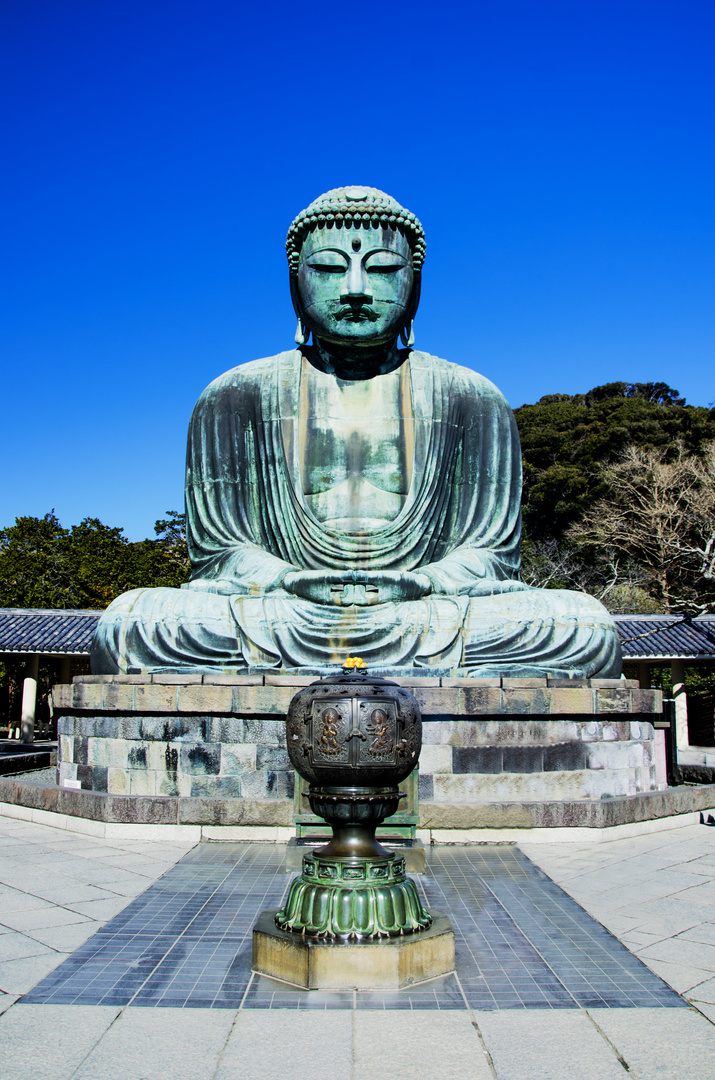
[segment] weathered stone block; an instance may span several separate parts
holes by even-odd
[[[118,716],[116,722],[116,737],[132,741],[138,740],[142,738],[142,719],[138,716],[134,717]]]
[[[129,790],[129,780],[127,770],[122,768],[112,767],[108,767],[107,789],[110,794],[126,794]]]
[[[626,765],[629,744],[619,742],[601,743],[587,745],[586,752],[586,765],[590,770],[623,769]]]
[[[254,800],[226,798],[222,799],[204,798],[182,798],[178,802],[179,822],[206,825],[243,825],[284,826],[292,824],[293,803],[288,799]]]
[[[143,770],[147,769],[147,745],[143,743],[135,743],[129,747],[127,759],[128,768],[132,770]]]
[[[90,737],[87,741],[87,763],[96,766],[103,766],[107,764],[107,741]]]
[[[543,755],[543,772],[580,770],[586,767],[586,749],[581,743],[573,742],[555,744],[544,748]]]
[[[262,686],[265,678],[261,675],[221,674],[214,674],[204,673],[202,680],[205,685],[253,686]]]
[[[190,775],[201,774],[216,774],[220,773],[221,757],[221,747],[217,744],[208,744],[196,743],[192,745],[181,745],[180,756],[181,771]]]
[[[145,770],[128,769],[127,774],[129,785],[129,794],[135,796],[154,796],[157,792],[157,774],[150,770]]]
[[[71,707],[81,709],[91,709],[100,710],[102,707],[103,695],[104,686],[100,685],[78,683],[74,683],[72,687],[72,692]]]
[[[279,675],[267,674],[264,677],[264,685],[268,686],[291,687],[298,689],[307,686],[316,681],[317,676]]]
[[[645,689],[633,689],[631,692],[631,706],[633,713],[639,714],[662,714],[662,695],[660,691]]]
[[[268,796],[268,779],[265,771],[245,771],[241,776],[241,796],[246,799],[266,799]]]
[[[547,686],[547,679],[538,677],[506,677],[502,679],[502,688],[506,689],[527,688],[525,689],[544,688]]]
[[[74,741],[73,753],[72,760],[79,765],[88,765],[88,741],[87,737],[81,736],[75,736]]]
[[[631,710],[631,691],[624,689],[599,689],[595,691],[596,703],[596,711],[598,714],[609,713],[629,713]]]
[[[584,679],[547,678],[547,686],[552,687],[569,688],[571,689],[588,687],[594,685],[593,681]],[[619,684],[619,680],[609,680],[608,683],[613,682]]]
[[[203,737],[200,726],[195,723],[193,717],[181,717],[165,714],[158,716],[143,716],[139,718],[139,737],[148,740],[155,740],[167,742],[187,738]],[[205,731],[208,735],[208,723]]]
[[[93,730],[93,734],[98,738],[108,739],[115,738],[117,734],[117,729],[116,725],[117,721],[116,717],[112,716],[108,717],[99,717],[93,718],[92,724]]]
[[[81,703],[76,701],[73,693],[73,707],[90,708],[95,708],[120,712],[123,711],[131,713],[134,707],[134,697],[135,685],[127,685],[117,682],[113,682],[99,686],[96,691],[101,697],[101,701],[95,705],[90,705],[88,701]],[[82,684],[75,684],[75,692]]]
[[[270,799],[289,798],[293,796],[294,776],[292,772],[262,771],[243,773],[241,777],[241,794],[243,798]]]
[[[243,719],[233,716],[211,717],[209,723],[208,741],[224,744],[229,743],[242,743],[245,738],[245,725]]]
[[[656,788],[656,778],[654,765],[645,765],[637,770],[636,781],[636,788],[637,792],[653,790]]]
[[[449,721],[432,721],[427,719],[423,722],[422,733],[422,745],[423,749],[429,745],[435,745],[449,742],[449,732],[454,729],[456,723]]]
[[[501,702],[501,690],[497,687],[482,687],[466,688],[461,691],[461,707],[460,712],[466,715],[486,715],[490,714],[499,715]]]
[[[459,710],[459,703],[460,695],[458,689],[454,688],[439,689],[431,688],[427,690],[422,688],[415,688],[414,695],[418,700],[423,716],[434,715],[439,715],[443,716],[457,714]]]
[[[91,788],[93,791],[106,793],[108,789],[108,768],[96,765],[92,767],[92,779]]]
[[[199,686],[181,686],[178,692],[177,707],[179,712],[189,712],[207,714],[214,714],[231,713],[233,705],[233,688],[226,686],[218,686],[203,685]]]
[[[453,750],[451,746],[443,744],[430,744],[423,746],[420,756],[419,767],[421,772],[428,773],[432,773],[451,772],[453,767]]]
[[[422,676],[394,677],[390,676],[390,680],[399,685],[412,689],[430,687],[440,687],[440,678],[431,676]]]
[[[628,768],[635,770],[642,768],[646,764],[644,754],[644,744],[641,742],[631,742],[622,744],[626,752],[624,765]]]
[[[501,679],[497,677],[489,678],[467,678],[463,677],[451,678],[440,678],[440,685],[443,687],[462,687],[475,689],[492,688],[499,688],[501,684]]]
[[[144,684],[134,687],[134,703],[136,711],[151,713],[173,713],[177,711],[177,700],[181,689],[175,685],[165,685]]]
[[[221,744],[221,757],[220,774],[225,775],[241,775],[244,771],[256,771],[256,746],[252,744]]]
[[[524,745],[520,746],[504,746],[502,750],[502,768],[505,773],[530,773],[543,771],[544,753],[544,747],[533,745]]]
[[[65,710],[72,707],[73,689],[71,684],[57,684],[53,687],[52,694],[52,705],[55,710]]]
[[[174,798],[180,796],[180,791],[177,772],[157,772],[157,796]],[[192,778],[186,778],[190,781],[187,787],[187,791],[191,791]]]
[[[171,754],[172,744],[156,741],[151,741],[146,744],[146,764],[149,769],[159,772],[165,772],[167,768],[167,749],[169,753],[169,760],[171,763]],[[177,764],[180,744],[174,744],[174,751],[177,756]]]
[[[241,793],[241,781],[239,776],[193,776],[191,780],[190,798],[210,798],[214,799],[227,798],[238,798]]]
[[[486,746],[468,747],[454,747],[452,748],[453,758],[453,770],[454,774],[479,773],[501,773],[503,769],[503,753],[501,747]]]
[[[257,746],[256,751],[256,770],[261,770],[282,772],[291,770],[291,763],[286,749],[282,747],[271,747]]]
[[[595,710],[592,690],[588,687],[578,688],[562,688],[556,687],[550,690],[551,698],[551,713],[556,714],[592,714]]]
[[[548,714],[551,710],[551,691],[545,689],[507,688],[502,690],[502,696],[501,713],[508,715],[517,714]]]
[[[244,720],[245,740],[247,742],[265,746],[286,746],[286,740],[285,723],[274,720]]]
[[[263,687],[257,686],[234,686],[232,691],[233,695],[232,712],[237,715],[246,716],[253,716],[270,715],[284,717],[287,712],[290,702],[297,687],[293,689],[289,686],[269,684]]]
[[[159,685],[189,685],[202,683],[202,674],[193,674],[183,673],[179,674],[164,673],[151,675],[151,683]]]
[[[420,804],[426,801],[432,801],[434,793],[434,780],[433,775],[420,772],[418,780],[418,796]]]
[[[60,786],[65,779],[77,780],[77,764],[70,760],[58,762],[58,773]]]
[[[86,764],[77,764],[77,778],[81,784],[82,790],[92,791],[94,778],[94,767]]]

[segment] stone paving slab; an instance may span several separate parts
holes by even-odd
[[[634,954],[696,1007],[715,1004],[715,904],[711,900],[715,858],[715,829],[696,824],[667,835],[645,835],[598,845],[574,844],[550,845],[522,843],[523,851],[594,918],[623,941]]]
[[[483,1013],[477,1014],[477,1022],[499,1080],[554,1080],[554,1076],[567,1076],[581,1080],[625,1080],[627,1073],[613,1049],[593,1025],[585,1012],[570,1011],[565,1014],[546,1012],[531,1012],[526,1015],[516,1012]]]
[[[124,1010],[72,1076],[72,1080],[123,1080],[130,1077],[134,1080],[213,1080],[222,1050],[226,1043],[235,1020],[231,1012],[212,1012],[207,1014],[205,1010],[163,1010],[160,1017],[154,1016],[145,1009]],[[233,1080],[242,1073],[237,1070],[233,1075]]]
[[[361,1009],[355,995],[311,995],[311,1006],[293,1002],[292,1007],[199,1009],[23,1004],[22,992],[8,992],[0,974],[0,1077],[4,1080],[126,1080],[236,1080],[306,1080],[372,1080],[392,1065],[402,1080],[541,1080],[611,1080],[714,1080],[715,1063],[715,1003],[692,998],[700,1012],[675,997],[677,1008],[469,1008],[465,993],[450,1007],[438,1008],[439,988],[432,988],[433,1006],[414,1000],[408,1011],[395,1009],[385,1000]],[[697,886],[712,878],[715,830],[695,826],[664,835],[593,845],[527,846],[536,881],[541,880],[536,861],[635,952],[648,950],[656,941],[711,944],[715,935],[714,907],[682,899],[690,880]],[[71,909],[23,892],[17,875],[14,888],[0,887],[0,939],[55,928],[85,926]],[[149,859],[140,868],[149,885],[183,854],[157,843],[118,844],[74,836],[73,854],[100,866],[104,859]],[[519,896],[521,875],[496,874],[494,858],[504,867],[510,848],[472,849],[472,859],[491,850],[492,872],[482,859],[480,877],[492,899],[531,945],[533,913]],[[7,838],[20,855],[25,843],[55,845],[71,839],[66,832],[4,820],[0,825],[0,850]],[[652,959],[648,963],[707,977],[695,985],[697,993],[714,998],[715,972]],[[568,927],[556,925],[573,900],[557,910],[552,945],[570,941]],[[16,966],[47,961],[37,956],[7,962],[6,975]],[[673,893],[647,884],[666,872]],[[633,879],[644,881],[643,904],[633,897]],[[116,894],[113,902],[126,908],[132,901]],[[459,891],[455,866],[447,884]],[[56,966],[64,954],[53,951],[49,962]],[[36,829],[31,839],[15,829]],[[710,952],[694,958],[709,965]],[[28,881],[34,878],[34,866],[27,865]]]
[[[192,844],[147,844],[143,842],[102,840],[99,844],[85,836],[9,818],[3,818],[0,825],[0,994],[24,995],[99,928],[190,850]],[[120,859],[121,867],[112,866],[111,859]]]
[[[241,1012],[222,1057],[214,1080],[269,1080],[308,1080],[354,1080],[358,1074],[352,1068],[352,1015],[348,1012],[295,1013],[280,1011],[274,1014]],[[382,1075],[392,1054],[392,1043],[389,1048],[383,1045],[383,1063],[378,1072],[363,1074],[366,1080]]]
[[[390,1067],[403,1080],[712,1080],[715,1055],[715,1028],[693,1010],[600,1010],[407,1013],[251,1011],[157,1010],[61,1006],[16,1007],[0,1018],[0,1069],[3,1080],[163,1080],[323,1080],[374,1080]]]

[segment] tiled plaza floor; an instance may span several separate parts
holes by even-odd
[[[0,1080],[306,1080],[372,1080],[388,1071],[404,1080],[715,1080],[715,829],[698,826],[600,843],[567,843],[432,849],[429,874],[418,879],[432,908],[450,911],[458,936],[458,976],[394,995],[304,993],[248,974],[248,944],[255,911],[277,906],[289,882],[281,848],[221,843],[196,847],[181,829],[99,838],[44,824],[6,817],[0,804]],[[80,1004],[77,991],[88,992],[86,1000],[115,1000],[115,1004]]]
[[[387,1009],[536,1009],[686,1007],[686,1003],[517,849],[511,846],[434,848],[429,855],[427,873],[418,877],[428,909],[446,912],[456,930],[457,974],[396,993],[372,992],[321,993],[301,991],[251,973],[251,929],[260,910],[278,907],[289,883],[282,847],[267,844],[201,843],[119,913],[24,997],[23,1004],[212,1008]]]

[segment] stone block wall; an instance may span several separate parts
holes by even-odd
[[[54,690],[53,703],[58,716],[58,782],[60,787],[132,799],[179,799],[184,806],[201,804],[207,817],[254,814],[255,808],[273,806],[287,819],[295,781],[286,751],[284,716],[294,692],[314,678],[289,676],[157,676],[88,676]],[[628,680],[450,679],[418,678],[394,680],[408,686],[420,701],[424,723],[419,782],[421,813],[457,822],[465,808],[618,798],[652,791],[656,787],[653,722],[662,708],[658,691],[642,691]]]
[[[435,722],[426,717],[423,726],[423,747],[420,759],[420,803],[472,804],[613,798],[656,789],[653,724],[643,719],[633,720],[576,719],[572,716],[564,719],[533,718],[526,720],[465,719]]]
[[[259,800],[292,798],[294,778],[286,750],[285,724],[282,720],[200,715],[165,716],[121,715],[106,717],[72,715],[58,718],[58,785],[121,795],[199,798],[203,797]]]

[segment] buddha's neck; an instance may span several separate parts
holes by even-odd
[[[301,352],[312,365],[325,373],[347,381],[357,381],[370,379],[378,375],[386,374],[399,368],[409,356],[410,349],[397,349],[397,340],[376,347],[344,347],[332,344],[327,344],[314,336],[312,346],[303,346]]]

